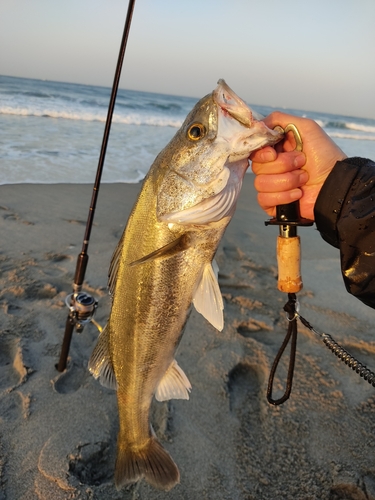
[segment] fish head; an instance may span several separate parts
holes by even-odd
[[[157,199],[157,216],[160,221],[187,223],[199,223],[187,211],[207,200],[211,200],[208,205],[219,201],[223,204],[223,200],[230,190],[231,206],[226,210],[214,210],[214,221],[229,214],[237,199],[244,175],[249,164],[248,158],[251,152],[267,145],[273,145],[282,139],[283,135],[277,131],[271,130],[256,116],[249,106],[235,94],[223,80],[219,80],[218,85],[214,91],[202,98],[188,115],[176,135],[157,158],[155,174],[158,178]],[[212,221],[206,217],[204,224]],[[207,204],[198,208],[207,209]]]

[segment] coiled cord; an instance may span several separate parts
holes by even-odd
[[[339,344],[335,341],[331,335],[325,333],[321,333],[314,329],[314,328],[306,319],[301,316],[296,311],[296,314],[302,323],[306,327],[321,338],[324,343],[337,357],[354,371],[358,374],[371,385],[375,388],[375,372],[372,371],[359,361],[345,349]]]
[[[321,336],[324,343],[336,356],[353,370],[357,373],[365,380],[370,384],[375,387],[375,373],[368,368],[362,363],[360,362],[333,339],[331,335],[324,333]]]

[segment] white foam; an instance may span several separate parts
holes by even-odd
[[[375,134],[374,136],[364,135],[359,135],[347,133],[337,132],[333,132],[329,131],[329,136],[333,138],[340,138],[354,140],[358,140],[375,141]]]
[[[353,130],[366,132],[373,133],[375,134],[375,126],[366,125],[364,124],[347,122],[346,125],[345,123],[347,129]],[[372,140],[374,139],[369,139]]]
[[[18,107],[2,106],[0,109],[0,114],[20,116],[25,116],[46,117],[58,119],[60,118],[64,119],[73,120],[92,121],[105,122],[107,117],[106,113],[90,112],[86,112],[74,110],[62,110],[43,108],[43,109],[24,107]],[[115,123],[131,125],[143,125],[178,128],[182,125],[182,119],[149,115],[133,114],[129,114],[123,115],[114,113],[112,120]]]

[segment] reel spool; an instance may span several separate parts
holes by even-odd
[[[74,326],[77,332],[80,333],[83,331],[85,325],[92,321],[98,305],[98,301],[94,297],[89,294],[85,292],[81,292],[77,293],[71,293],[66,297],[65,302],[70,311],[69,316],[71,322]]]

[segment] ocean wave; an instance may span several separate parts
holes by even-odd
[[[79,178],[70,176],[66,179],[59,180],[53,179],[34,179],[26,176],[21,179],[16,179],[12,178],[6,179],[2,178],[0,181],[0,185],[17,184],[92,184],[92,179],[83,178]],[[105,178],[101,179],[102,184],[122,183],[131,184],[136,184],[140,182],[145,178],[145,174],[141,173],[138,177],[134,178],[120,177],[115,177],[107,179]]]
[[[337,138],[354,140],[358,140],[375,141],[375,135],[372,136],[368,135],[358,135],[346,133],[334,132],[329,132],[329,136],[333,138]]]
[[[343,121],[334,121],[336,120],[330,121],[331,120],[326,121],[319,119],[314,120],[322,127],[326,129],[332,129],[351,130],[368,133],[375,133],[375,126],[362,123],[351,122]]]
[[[346,128],[353,130],[366,132],[370,132],[375,134],[375,126],[366,125],[357,123],[346,123]]]
[[[132,102],[128,101],[123,103],[119,98],[116,103],[116,106],[125,110],[130,110],[128,109],[136,110],[153,109],[158,112],[165,113],[181,113],[186,114],[183,107],[176,103],[165,103],[149,101],[147,102]]]
[[[323,120],[318,119],[314,119],[315,122],[322,128],[324,128],[325,124]]]
[[[87,121],[94,122],[94,121],[105,122],[107,117],[106,113],[81,112],[47,109],[33,109],[27,108],[3,106],[4,107],[0,107],[0,114],[4,114],[20,116],[31,116],[49,118]],[[123,115],[114,113],[112,122],[115,123],[130,125],[145,125],[161,127],[166,127],[179,128],[182,123],[182,119],[164,116],[140,115],[135,114]]]
[[[348,130],[352,130],[364,132],[375,133],[375,127],[373,126],[353,122],[339,121],[328,121],[325,125],[326,128],[334,128]]]

